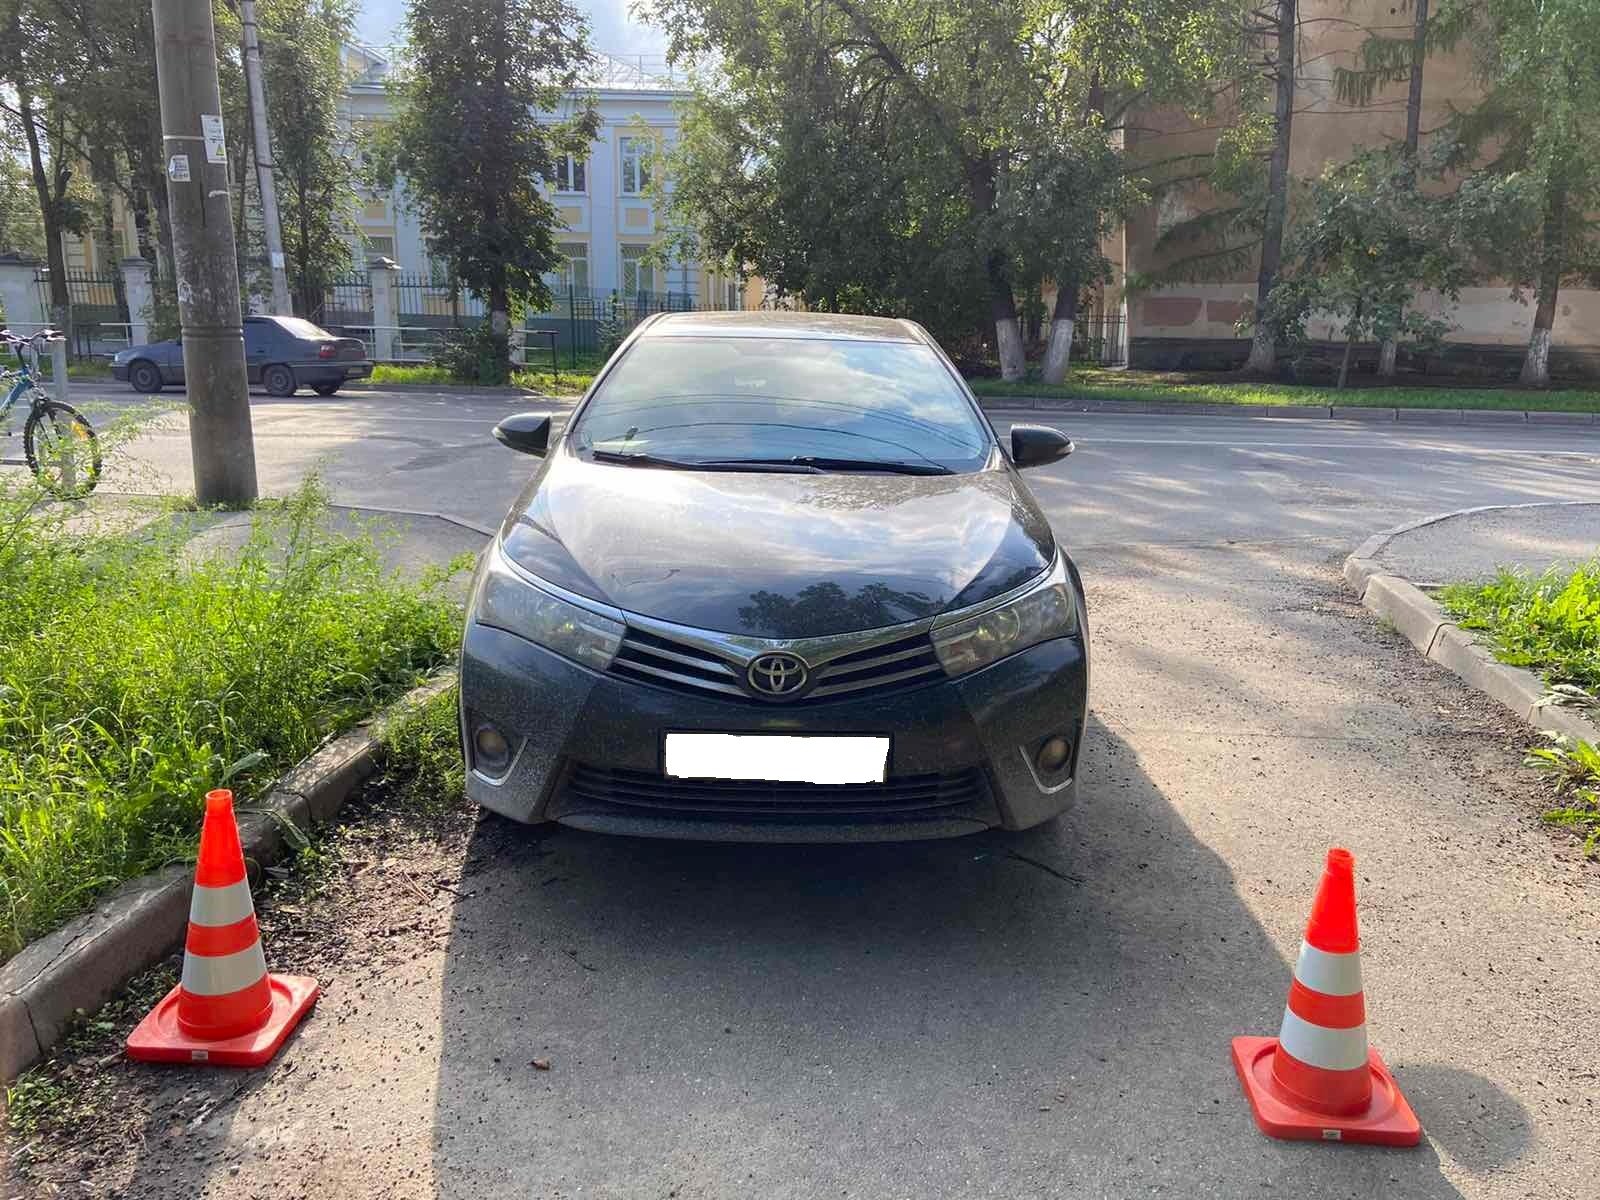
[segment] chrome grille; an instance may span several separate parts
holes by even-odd
[[[774,643],[774,648],[792,650],[811,664],[810,680],[806,691],[789,703],[798,704],[893,692],[945,677],[926,630],[814,663],[807,657],[804,643]],[[753,697],[745,686],[745,669],[751,655],[738,660],[703,646],[629,625],[611,669],[613,674],[682,692],[717,695],[759,703],[773,703]]]

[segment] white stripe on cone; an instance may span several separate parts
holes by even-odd
[[[220,887],[196,885],[193,890],[190,918],[192,923],[205,926],[224,926],[234,924],[253,914],[253,904],[247,880],[241,880],[236,883]]]
[[[1295,1059],[1310,1066],[1332,1071],[1352,1070],[1364,1066],[1368,1060],[1368,1043],[1365,1025],[1349,1029],[1326,1028],[1305,1021],[1286,1006],[1279,1038],[1280,1047]]]
[[[1315,991],[1332,996],[1346,996],[1358,994],[1363,990],[1359,952],[1333,953],[1321,950],[1303,941],[1294,974],[1303,985]]]
[[[220,996],[239,991],[255,983],[268,973],[259,937],[250,947],[232,954],[211,956],[187,953],[184,958],[181,982],[183,989],[196,996]]]

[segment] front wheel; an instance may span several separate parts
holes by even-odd
[[[279,397],[288,397],[294,394],[297,384],[292,368],[281,364],[275,364],[266,368],[262,375],[262,382],[265,390],[271,395]]]
[[[24,429],[24,448],[27,463],[43,487],[54,496],[63,499],[80,498],[92,491],[99,479],[102,464],[96,435],[87,420],[69,405],[52,400],[43,402],[32,408]]]
[[[129,370],[129,383],[134,391],[149,394],[159,393],[162,389],[163,383],[160,369],[154,364],[143,359],[132,364]]]

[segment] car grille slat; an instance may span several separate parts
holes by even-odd
[[[706,647],[629,625],[610,671],[621,676],[684,693],[737,698],[766,706],[774,702],[754,696],[744,687],[746,659],[725,657]],[[836,697],[888,693],[945,678],[928,633],[920,632],[842,655],[813,666],[810,690],[782,704],[799,706]],[[804,656],[804,645],[791,643],[781,646]]]
[[[689,674],[676,672],[635,661],[623,661],[619,659],[611,665],[614,672],[625,675],[644,676],[647,681],[661,681],[694,691],[708,691],[743,698],[744,692],[733,682],[726,683]]]
[[[877,675],[859,679],[830,684],[821,685],[815,688],[811,694],[816,697],[820,697],[857,691],[869,688],[882,688],[897,683],[928,678],[940,669],[936,665],[923,665],[886,675]]]
[[[564,811],[586,811],[597,807],[646,812],[657,816],[809,819],[937,816],[957,812],[969,812],[988,803],[989,795],[986,778],[979,767],[948,774],[931,774],[892,778],[880,784],[842,785],[703,779],[682,779],[647,772],[579,766],[573,766],[562,793]]]

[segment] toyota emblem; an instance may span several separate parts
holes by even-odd
[[[777,698],[792,696],[806,685],[809,672],[806,663],[796,655],[785,653],[769,653],[758,656],[750,663],[747,673],[747,678],[752,689],[763,696]]]

